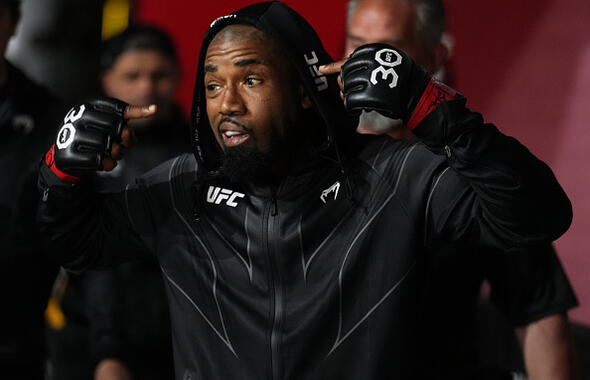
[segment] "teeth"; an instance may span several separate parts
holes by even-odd
[[[224,134],[228,137],[237,136],[237,135],[241,135],[243,133],[236,131],[226,131]]]

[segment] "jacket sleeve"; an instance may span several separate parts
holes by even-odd
[[[534,156],[514,138],[504,135],[493,125],[484,123],[481,115],[465,108],[465,98],[459,96],[449,102],[444,102],[432,112],[415,128],[414,132],[432,152],[446,157],[446,162],[450,168],[433,183],[427,212],[429,216],[427,226],[428,234],[452,240],[456,240],[467,237],[479,243],[507,249],[555,240],[568,229],[572,218],[572,210],[569,200],[548,166]]]
[[[61,180],[45,165],[41,163],[38,184],[41,198],[37,215],[38,221],[45,245],[49,248],[57,262],[70,271],[79,272],[88,268],[98,269],[112,267],[119,263],[141,258],[141,252],[150,251],[145,239],[153,233],[153,223],[145,188],[138,185],[130,187],[121,192],[105,194],[94,193],[87,185],[66,183]],[[135,219],[131,219],[130,215],[134,215]]]
[[[534,322],[551,315],[566,312],[579,304],[571,285],[555,251],[551,244],[545,244],[538,246],[530,247],[517,254],[488,254],[486,269],[486,276],[491,286],[490,301],[499,308],[514,326],[523,326]]]
[[[131,352],[125,330],[125,314],[123,285],[116,268],[111,270],[87,271],[82,276],[82,285],[84,293],[85,314],[89,323],[89,337],[88,342],[91,355],[96,364],[105,359],[118,359],[125,362],[128,360],[127,353]]]

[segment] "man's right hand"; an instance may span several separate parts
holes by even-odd
[[[126,125],[128,120],[142,118],[153,115],[156,111],[156,105],[144,106],[130,106],[126,103],[113,98],[99,98],[82,103],[74,107],[68,112],[58,133],[56,141],[45,156],[45,163],[60,179],[70,182],[78,182],[80,176],[86,173],[98,170],[111,171],[116,165],[116,161],[123,157],[124,150],[132,145],[135,139],[132,129]]]

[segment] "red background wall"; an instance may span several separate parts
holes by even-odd
[[[552,167],[571,199],[574,207],[574,219],[572,227],[556,244],[561,259],[582,305],[570,313],[574,320],[590,325],[590,244],[586,235],[590,230],[590,174],[588,167],[590,139],[590,109],[590,28],[586,25],[590,15],[590,0],[524,0],[520,1],[498,0],[491,2],[463,0],[445,0],[454,41],[454,54],[450,73],[455,87],[467,96],[470,107],[483,113],[487,120],[496,124],[502,131],[519,139]],[[172,35],[179,47],[184,76],[178,99],[189,109],[198,52],[203,34],[211,21],[253,1],[231,0],[205,3],[188,0],[165,1],[159,0],[137,0],[134,13],[137,20],[159,24]],[[346,0],[288,0],[284,1],[305,16],[315,28],[334,58],[342,54]]]

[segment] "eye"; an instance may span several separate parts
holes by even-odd
[[[125,72],[123,75],[123,79],[128,82],[132,82],[138,80],[140,75],[139,72]]]
[[[258,78],[252,77],[247,77],[245,81],[246,85],[250,87],[256,86],[257,85],[263,82],[262,81],[262,80]]]
[[[162,80],[166,80],[168,79],[172,76],[170,72],[163,70],[157,70],[152,73],[151,76],[152,81],[155,82]]]
[[[209,92],[214,92],[220,88],[221,87],[217,84],[215,83],[211,83],[206,85],[206,91]]]

